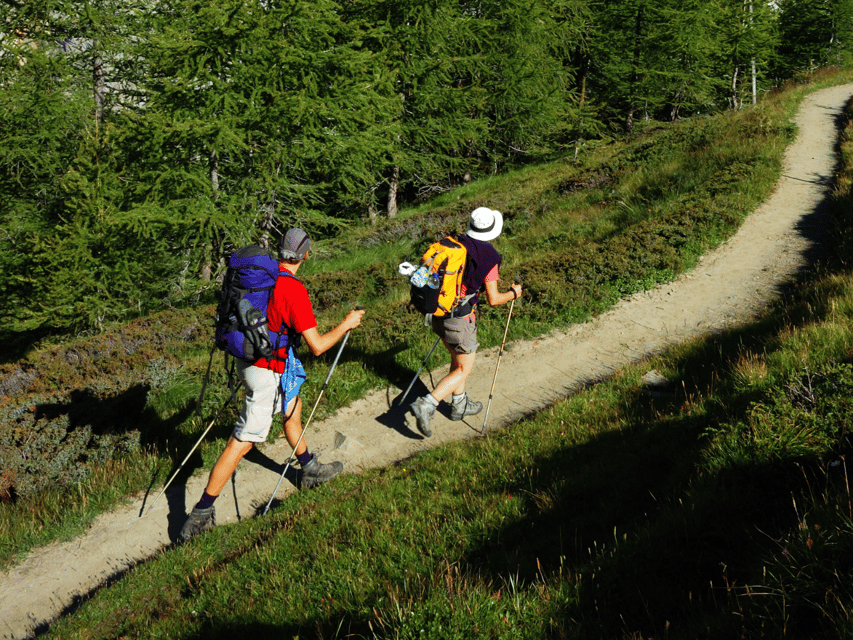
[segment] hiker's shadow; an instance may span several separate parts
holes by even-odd
[[[267,470],[274,472],[279,479],[270,489],[271,495],[251,500],[247,506],[248,508],[245,514],[241,512],[237,487],[234,487],[234,498],[237,511],[238,519],[242,519],[242,514],[252,518],[264,514],[269,504],[269,509],[281,504],[284,498],[277,498],[283,484],[288,483],[296,490],[300,490],[301,471],[294,466],[296,461],[295,457],[278,462],[267,455],[257,447],[253,447],[243,459],[243,463],[255,464]]]
[[[399,344],[379,352],[370,352],[362,350],[354,350],[350,352],[348,360],[356,361],[388,382],[386,397],[388,410],[375,418],[380,423],[399,432],[403,436],[414,439],[423,439],[420,433],[411,429],[406,423],[406,413],[410,403],[429,392],[425,384],[419,379],[413,381],[416,372],[408,367],[398,364],[396,358],[398,354],[410,348],[407,344]],[[411,388],[405,396],[403,389],[407,388],[411,384]]]
[[[301,472],[291,463],[288,467],[287,460],[280,463],[272,459],[257,447],[253,447],[244,457],[230,481],[231,491],[223,491],[224,496],[218,499],[234,500],[238,521],[248,517],[254,517],[262,513],[268,504],[272,508],[282,503],[282,499],[276,498],[270,502],[268,496],[262,500],[251,500],[247,503],[241,502],[240,465],[255,464],[274,473],[282,479],[282,483],[287,482],[298,490]],[[167,534],[170,541],[174,543],[180,542],[180,533],[189,512],[201,495],[195,496],[186,494],[186,484],[193,472],[202,466],[201,453],[195,452],[175,478],[172,486],[165,493],[168,505],[167,526]],[[269,491],[274,491],[272,485]],[[189,506],[186,499],[190,500]]]
[[[395,363],[395,355],[408,348],[400,345],[373,357],[377,362],[388,363],[386,368],[376,368],[376,371],[381,371],[389,384],[386,393],[387,410],[376,417],[376,421],[410,439],[424,440],[425,438],[417,429],[415,418],[409,411],[410,405],[417,399],[431,392],[437,381],[434,377],[433,372],[427,365],[438,343],[436,341],[421,366],[427,368],[428,386],[420,377],[420,372]],[[450,420],[451,408],[445,403],[441,403],[436,413]],[[466,420],[465,423],[474,431],[480,434],[480,431]]]
[[[396,398],[391,400],[388,409],[383,413],[376,417],[377,422],[391,429],[393,429],[405,437],[413,439],[425,439],[419,432],[412,430],[407,422],[408,404],[402,405],[394,402],[399,399],[401,394]]]
[[[402,435],[408,438],[422,440],[426,439],[417,429],[415,416],[409,410],[412,403],[417,399],[431,392],[430,388],[419,378],[412,384],[411,389],[399,391],[392,396],[392,388],[388,387],[387,396],[388,410],[376,417],[377,422],[387,427],[395,430]],[[447,403],[441,403],[436,411],[436,416],[440,415],[450,421],[451,409]],[[433,388],[435,385],[430,371],[430,381]],[[467,425],[477,432],[475,427],[466,421]]]
[[[401,389],[408,385],[415,372],[405,366],[401,365],[397,362],[397,355],[411,348],[408,343],[402,343],[379,352],[370,352],[363,350],[352,357],[357,358],[364,367],[394,386]]]

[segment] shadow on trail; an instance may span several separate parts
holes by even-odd
[[[417,429],[410,428],[410,423],[414,428],[415,422],[408,412],[409,405],[416,399],[429,393],[436,383],[430,363],[439,363],[438,357],[431,351],[424,354],[423,359],[419,365],[420,371],[397,364],[396,359],[398,354],[411,348],[408,344],[399,345],[373,356],[366,355],[366,366],[370,366],[378,374],[387,380],[386,395],[387,410],[375,418],[378,423],[396,431],[402,436],[412,439],[425,439]],[[424,372],[428,373],[431,386],[427,386],[421,378]]]
[[[842,264],[848,257],[838,255],[838,244],[832,234],[836,220],[835,213],[840,204],[834,202],[831,190],[841,169],[840,138],[834,145],[836,161],[831,172],[810,182],[820,185],[825,188],[825,195],[812,211],[805,215],[796,226],[798,233],[810,243],[804,254],[804,265],[797,274],[797,279],[802,280],[812,273],[816,265],[825,264],[832,259],[837,265],[840,257]],[[846,112],[853,101],[852,97],[842,110],[824,106],[818,108],[834,112],[833,125],[836,131],[842,131],[848,119]],[[786,293],[789,287],[783,287],[780,293]],[[786,175],[788,179],[799,180],[797,177]]]

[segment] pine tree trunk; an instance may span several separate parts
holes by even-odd
[[[216,151],[212,151],[209,156],[211,185],[214,198],[217,196],[219,189],[218,163],[218,157]],[[206,259],[201,268],[200,279],[203,282],[209,282],[212,277],[212,258],[215,247],[209,246],[206,255]]]
[[[105,89],[103,69],[103,60],[100,55],[96,55],[93,60],[93,91],[95,106],[95,117],[98,124],[103,123],[103,110],[105,94]]]
[[[737,82],[739,71],[739,67],[736,66],[733,71],[731,88],[730,105],[731,110],[736,111],[738,110],[739,106]]]
[[[756,63],[754,55],[751,59],[752,103],[753,106],[757,104],[757,92]],[[750,16],[749,21],[750,25],[750,29],[752,29],[753,3],[751,0],[749,3],[749,12]]]
[[[582,136],[583,116],[583,109],[585,104],[586,92],[586,83],[587,79],[585,73],[581,80],[581,93],[579,103],[579,114],[577,132],[574,154],[573,159],[573,163],[577,163]]]
[[[751,62],[752,82],[751,92],[752,94],[752,105],[757,105],[757,89],[756,66],[754,57]]]
[[[397,196],[399,184],[400,170],[399,166],[393,166],[392,173],[389,183],[389,188],[386,211],[387,218],[392,218],[396,217],[398,211]]]
[[[214,195],[214,199],[217,195],[219,190],[218,163],[218,157],[216,151],[212,151],[210,155],[210,176],[212,188]]]
[[[639,70],[641,50],[642,18],[642,7],[638,7],[635,25],[635,36],[631,75],[631,79],[628,112],[626,118],[626,132],[631,133],[634,127],[634,117],[636,106],[636,99],[637,87],[639,79]]]

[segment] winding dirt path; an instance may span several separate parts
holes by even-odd
[[[588,323],[532,341],[517,343],[504,355],[489,416],[489,430],[541,408],[581,384],[608,376],[617,369],[684,340],[750,321],[819,251],[823,205],[836,165],[834,153],[839,115],[853,92],[852,84],[818,91],[805,99],[798,115],[799,137],[787,152],[783,174],[772,197],[751,215],[736,236],[717,250],[704,257],[697,268],[673,282],[622,301],[614,309]],[[150,511],[142,499],[98,519],[87,532],[70,542],[52,544],[38,550],[0,577],[0,637],[17,639],[30,637],[101,585],[121,576],[128,567],[157,553],[175,539],[189,508],[201,493],[207,478],[197,475],[184,486],[173,487]],[[392,463],[431,446],[476,435],[483,423],[480,416],[467,422],[450,422],[446,414],[435,419],[433,437],[426,440],[405,424],[404,415],[388,406],[398,390],[375,392],[323,422],[312,425],[307,436],[310,446],[323,452],[326,460],[341,459],[350,473]],[[282,471],[279,462],[291,453],[284,441],[270,445],[241,463],[235,482],[227,487],[216,504],[219,525],[252,516],[258,506],[265,504]],[[467,387],[473,398],[487,399],[498,355],[494,350],[482,353]],[[290,471],[277,496],[282,498],[294,490],[293,476]],[[433,371],[434,381],[444,372]]]

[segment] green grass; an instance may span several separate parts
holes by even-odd
[[[333,325],[356,303],[368,309],[364,330],[353,334],[332,386],[325,395],[320,417],[377,387],[404,387],[432,342],[414,315],[405,310],[406,284],[396,273],[397,262],[416,259],[425,244],[442,233],[460,229],[471,207],[486,203],[506,213],[506,231],[496,244],[505,257],[503,276],[524,275],[527,300],[514,314],[514,336],[532,337],[599,313],[624,295],[665,280],[693,264],[697,256],[723,241],[768,193],[779,174],[782,152],[793,136],[790,120],[809,85],[772,96],[754,110],[651,129],[632,140],[597,148],[576,165],[563,159],[473,184],[374,227],[353,228],[345,237],[316,242],[315,258],[305,265],[304,278],[318,309],[322,330]],[[599,441],[645,447],[653,460],[694,448],[698,459],[697,437],[713,438],[710,424],[682,426],[682,416],[644,435],[650,409],[630,404],[636,390],[619,391],[618,380],[588,398],[569,400],[573,409],[544,423],[565,422],[552,436],[540,435],[540,419],[519,425],[495,439],[470,445],[484,452],[452,447],[391,469],[337,483],[334,490],[296,498],[277,517],[283,531],[308,529],[336,507],[336,495],[380,491],[372,500],[380,504],[396,486],[394,504],[417,504],[416,512],[385,513],[373,523],[380,531],[352,529],[368,510],[350,502],[335,517],[343,527],[323,536],[355,548],[385,568],[376,576],[363,575],[353,564],[321,569],[330,583],[355,570],[356,581],[343,580],[347,595],[308,583],[314,613],[298,614],[332,633],[341,619],[367,636],[371,625],[414,630],[419,621],[447,615],[461,625],[474,602],[485,619],[535,620],[534,638],[552,617],[562,629],[569,603],[577,601],[587,584],[554,582],[556,576],[581,575],[594,559],[613,532],[641,518],[631,505],[652,505],[644,495],[618,499],[617,491],[635,480],[608,462]],[[0,562],[7,564],[38,544],[79,533],[101,511],[111,508],[135,490],[155,488],[168,477],[212,417],[219,415],[213,434],[185,468],[187,473],[212,463],[229,433],[235,409],[220,410],[227,397],[217,365],[200,415],[191,415],[195,396],[208,361],[210,305],[190,311],[166,312],[81,341],[44,347],[29,354],[23,366],[3,365],[2,374],[24,371],[33,379],[0,403],[3,445],[14,451],[34,433],[56,432],[39,451],[45,464],[15,479],[20,490],[18,502],[0,504]],[[565,524],[554,542],[560,552],[539,576],[520,541],[507,568],[498,563],[503,536],[525,538],[524,526],[539,503],[582,514],[590,529]],[[167,612],[208,603],[194,600],[168,578],[151,578],[164,585],[164,629],[176,625]],[[307,361],[306,397],[315,397],[334,354]],[[330,558],[318,555],[258,583],[259,594]],[[500,342],[502,326],[486,307],[480,340],[487,347]],[[218,532],[214,536],[235,536],[234,559],[251,553],[239,540],[276,536],[253,522],[258,534]],[[791,337],[800,347],[776,352],[795,371],[804,351],[811,353],[809,338]],[[380,523],[389,519],[421,541],[421,546],[407,547]],[[111,474],[96,474],[83,463],[94,449]],[[466,586],[457,590],[471,602],[457,602],[441,587],[453,578]],[[713,403],[690,396],[684,400],[702,415],[711,415]],[[399,554],[368,555],[370,544],[399,549]],[[239,628],[247,612],[230,621],[215,613],[217,624]],[[575,486],[563,469],[577,467],[586,481]],[[143,608],[110,628],[154,615]],[[486,635],[512,634],[513,624],[492,626]],[[530,609],[526,603],[540,588],[550,595]],[[631,465],[627,449],[624,468],[645,474],[649,465]],[[462,485],[440,476],[449,463]],[[37,414],[31,407],[52,407],[58,418]],[[189,560],[175,560],[171,561],[207,575]],[[505,465],[514,456],[535,466]],[[834,353],[843,350],[845,333],[839,332]],[[192,628],[209,632],[202,614]],[[432,522],[433,529],[419,530],[417,520]],[[283,626],[297,630],[303,622],[296,618]],[[541,463],[554,470],[543,476],[540,484]],[[558,449],[539,449],[539,438]],[[747,371],[738,378],[743,386],[752,374]],[[124,415],[104,424],[119,408]],[[431,548],[427,558],[411,560]]]

